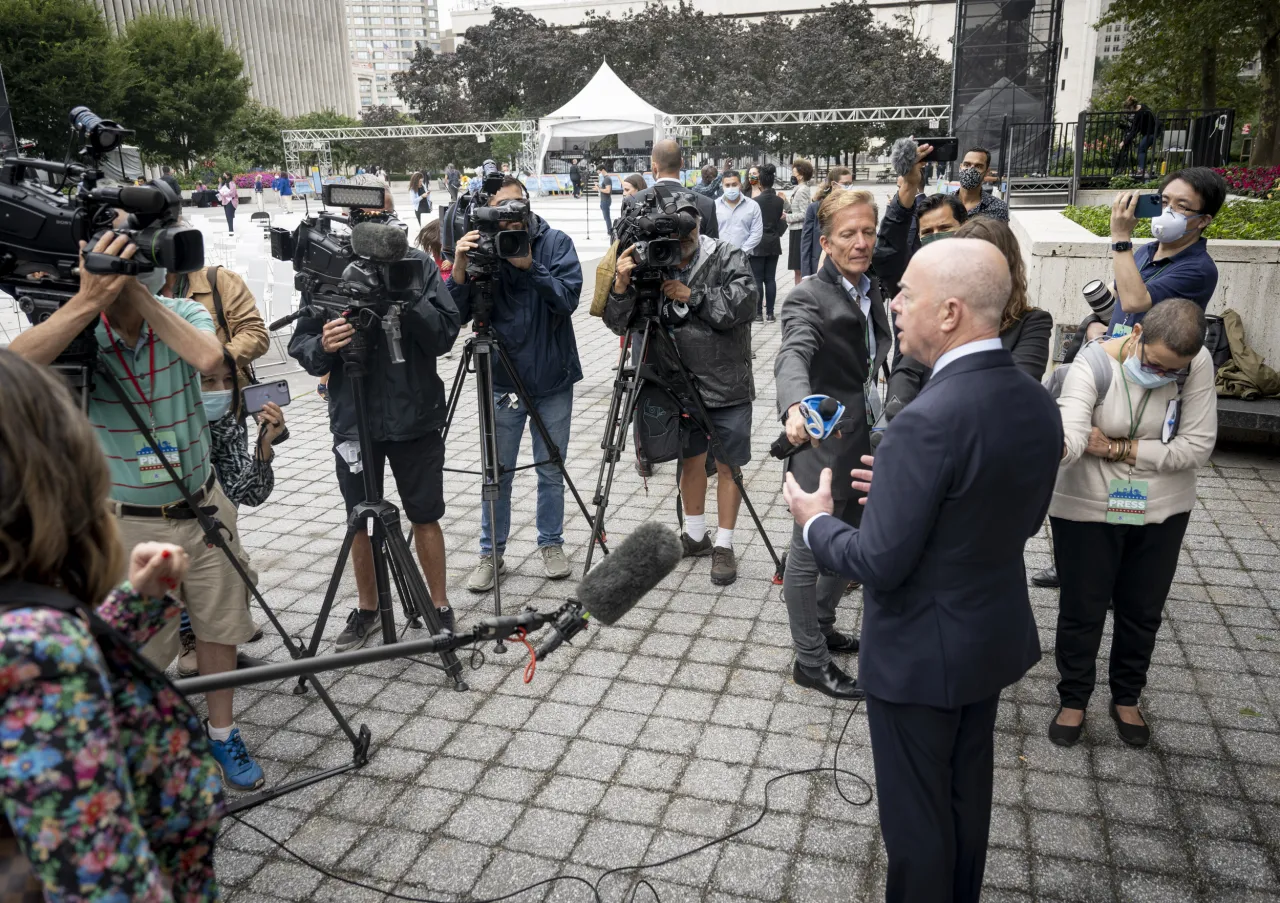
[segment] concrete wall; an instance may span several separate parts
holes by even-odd
[[[350,64],[343,0],[96,0],[111,28],[120,34],[134,17],[151,13],[190,16],[220,29],[224,39],[240,53],[245,63],[245,73],[251,80],[250,96],[291,116],[327,109],[354,116],[359,106]]]
[[[1109,239],[1095,235],[1054,210],[1011,210],[1011,224],[1020,241],[1028,272],[1029,296],[1032,304],[1049,311],[1057,324],[1077,324],[1090,312],[1081,295],[1082,285],[1093,279],[1113,279]],[[1280,242],[1210,240],[1208,249],[1219,270],[1218,287],[1208,307],[1208,313],[1219,314],[1229,306],[1239,312],[1244,322],[1247,342],[1272,366],[1280,369],[1280,317],[1277,313],[1277,301],[1280,297]]]

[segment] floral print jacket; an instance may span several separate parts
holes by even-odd
[[[197,714],[165,678],[132,653],[181,610],[178,600],[140,597],[127,583],[102,602],[95,627],[58,591],[17,581],[0,582],[0,792],[5,814],[49,901],[56,903],[171,903],[219,900],[212,858],[222,803],[220,775]]]

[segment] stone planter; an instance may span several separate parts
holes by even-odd
[[[1013,209],[1010,222],[1020,242],[1027,269],[1030,303],[1052,313],[1057,331],[1068,325],[1071,332],[1089,312],[1080,290],[1091,279],[1113,280],[1109,239],[1095,235],[1055,211]],[[1239,312],[1244,322],[1247,342],[1272,366],[1280,369],[1280,321],[1275,304],[1280,297],[1280,241],[1209,240],[1209,252],[1219,271],[1218,287],[1208,307],[1208,314],[1219,314],[1229,306]],[[1144,244],[1151,239],[1135,239],[1135,244]]]

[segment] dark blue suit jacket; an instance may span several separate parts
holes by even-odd
[[[858,679],[868,694],[890,702],[954,708],[986,699],[1019,680],[1040,657],[1040,643],[1029,602],[1023,556],[1025,541],[1039,530],[1047,511],[1064,445],[1059,409],[1041,385],[1016,367],[1009,352],[1002,350],[975,353],[952,362],[926,384],[919,396],[894,419],[875,457],[873,485],[859,530],[831,517],[820,517],[810,525],[809,543],[820,565],[863,583],[864,611]]]

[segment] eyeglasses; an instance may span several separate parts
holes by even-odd
[[[1153,364],[1148,361],[1147,354],[1147,345],[1145,340],[1141,340],[1139,346],[1140,363],[1141,367],[1144,371],[1160,377],[1177,377],[1188,371],[1188,368],[1168,368]]]
[[[1180,201],[1175,202],[1171,202],[1162,198],[1162,209],[1168,209],[1172,206],[1175,211],[1185,216],[1196,216],[1201,215],[1202,211],[1194,209],[1184,202]]]

